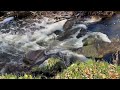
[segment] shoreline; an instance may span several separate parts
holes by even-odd
[[[90,16],[100,16],[101,18],[105,18],[113,16],[115,14],[116,14],[120,13],[119,11],[0,11],[0,17],[6,17],[13,16],[17,18],[17,19],[32,18],[38,18],[45,17],[56,18],[57,19],[58,18],[59,19],[63,17],[64,18],[78,18]]]

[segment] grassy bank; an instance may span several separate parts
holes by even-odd
[[[55,76],[56,79],[119,79],[120,77],[120,66],[114,65],[109,64],[105,62],[99,62],[91,61],[91,60],[85,63],[75,63],[73,64],[65,70],[63,71],[65,72],[60,73]]]
[[[48,73],[53,75],[53,76],[48,78],[53,79],[119,79],[120,77],[120,66],[109,64],[105,62],[96,62],[92,60],[89,60],[89,61],[85,63],[81,62],[76,62],[72,64],[68,67],[67,68],[63,65],[62,64],[59,59],[55,59],[51,58],[53,59],[48,60],[47,64],[39,69],[40,73],[41,71],[42,73],[36,76],[31,75],[27,74],[25,74],[21,76],[19,76],[11,74],[0,75],[0,79],[41,79],[44,74],[45,76],[45,73]],[[33,71],[36,70],[38,71],[38,68],[34,68]],[[47,75],[46,78],[47,80]]]

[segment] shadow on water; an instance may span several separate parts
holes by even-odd
[[[106,19],[91,25],[88,25],[88,30],[93,31],[101,32],[108,35],[108,37],[112,39],[113,38],[120,37],[120,14],[118,14],[110,18],[108,18]]]

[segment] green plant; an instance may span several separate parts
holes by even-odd
[[[51,77],[47,77],[46,75],[46,80],[47,78],[54,79],[120,79],[120,66],[110,64],[106,62],[97,62],[93,60],[89,60],[86,62],[76,62],[72,64],[67,68],[66,69],[62,63],[61,63],[60,59],[50,58],[47,63],[47,64],[40,68],[37,67],[32,70],[34,71],[38,70],[43,72],[44,73],[48,72],[47,73],[53,74],[55,75]],[[5,75],[0,75],[0,79],[42,79],[42,75],[40,74],[39,74],[36,76],[34,76],[30,74],[26,74],[18,76],[13,74],[3,74]],[[64,71],[59,71],[59,68],[62,68],[63,70]]]
[[[65,70],[63,71],[65,72],[59,73],[53,78],[58,79],[119,79],[120,77],[120,66],[109,64],[106,62],[96,62],[92,60],[89,60],[89,61],[85,63],[83,62],[79,63],[81,62],[77,62],[73,64]]]

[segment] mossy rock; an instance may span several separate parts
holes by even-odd
[[[56,73],[61,72],[65,67],[66,69],[65,65],[60,59],[56,58],[49,58],[49,59],[45,61],[42,65],[39,66],[35,66],[34,69],[33,67],[31,71],[32,73],[33,74],[37,74],[35,73],[39,74],[34,76],[42,75],[46,77],[51,77],[55,75]]]

